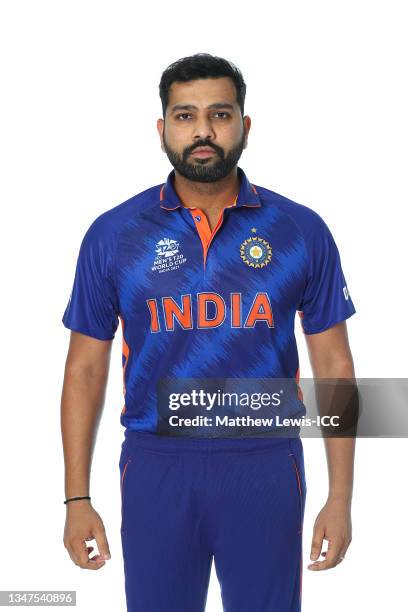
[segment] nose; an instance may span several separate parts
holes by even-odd
[[[207,116],[203,116],[197,118],[194,125],[194,129],[193,138],[203,140],[213,139],[215,136],[213,128],[211,122]]]

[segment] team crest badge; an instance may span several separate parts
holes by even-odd
[[[263,268],[272,260],[272,249],[269,243],[264,239],[257,236],[251,236],[242,243],[240,247],[240,257],[247,265],[253,268]]]

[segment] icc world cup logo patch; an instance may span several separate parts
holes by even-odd
[[[252,236],[243,242],[240,247],[240,258],[249,266],[255,268],[263,268],[272,260],[272,248],[266,240],[257,236]]]

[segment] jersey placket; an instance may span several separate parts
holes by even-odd
[[[212,232],[206,216],[203,211],[195,207],[186,207],[190,212],[203,247],[203,261],[204,271],[205,273],[208,253],[210,245],[222,225],[224,217],[224,212],[226,208],[231,208],[236,206],[238,195],[234,199],[234,204],[224,207],[221,211],[220,215],[216,224]]]

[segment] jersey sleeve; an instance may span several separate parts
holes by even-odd
[[[311,334],[324,331],[355,314],[356,310],[350,295],[342,268],[339,251],[332,234],[327,225],[316,212],[314,216],[315,221],[311,230],[306,236],[306,243],[308,254],[308,273],[301,302],[298,308],[302,329],[305,334]]]
[[[101,340],[110,340],[114,338],[119,322],[119,312],[117,295],[112,271],[113,251],[110,240],[97,219],[91,225],[85,234],[81,244],[77,261],[72,291],[62,318],[64,327]]]

